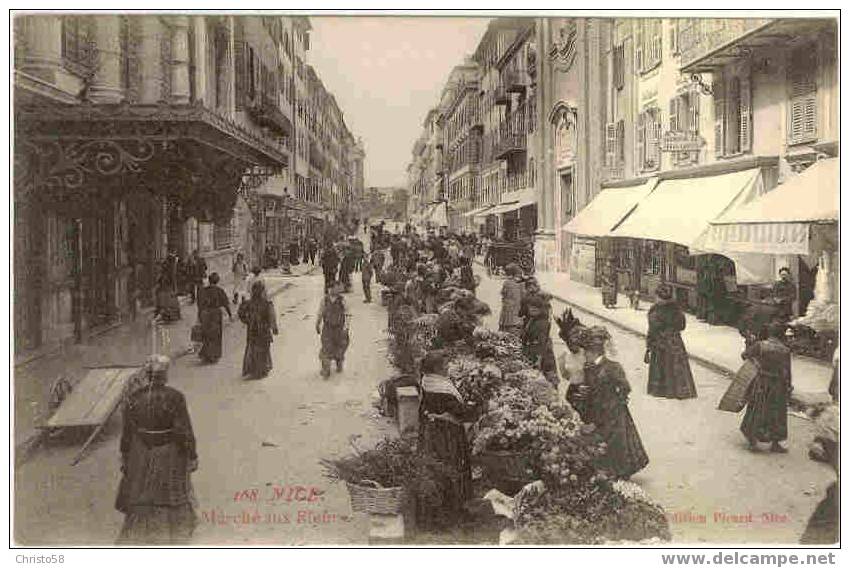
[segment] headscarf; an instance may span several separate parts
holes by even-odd
[[[668,300],[672,298],[672,290],[670,286],[662,283],[658,285],[655,291],[657,297],[663,300]]]
[[[257,279],[252,283],[251,288],[251,300],[266,300],[266,289],[263,280]]]
[[[144,369],[150,383],[157,382],[164,383],[167,379],[168,370],[171,362],[170,358],[164,355],[152,355],[145,361]]]

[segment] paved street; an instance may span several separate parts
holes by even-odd
[[[384,433],[394,433],[394,425],[378,416],[371,404],[378,383],[391,372],[383,351],[386,310],[377,304],[363,305],[359,282],[347,299],[353,315],[352,341],[345,370],[325,381],[320,378],[317,356],[319,341],[313,326],[322,288],[321,275],[296,278],[292,286],[275,298],[281,328],[273,347],[274,370],[266,380],[245,382],[240,377],[245,328],[237,320],[225,327],[225,357],[215,366],[200,366],[192,355],[177,360],[170,373],[171,384],[186,394],[198,444],[200,468],[193,478],[200,519],[194,544],[303,544],[366,543],[367,529],[363,515],[351,516],[346,489],[324,480],[318,459],[348,450],[348,436],[362,434],[361,447],[369,447]],[[82,441],[55,441],[16,471],[17,501],[28,505],[16,511],[17,541],[28,545],[69,543],[112,544],[120,529],[123,516],[112,508],[120,477],[119,456],[120,416],[115,416],[99,442],[78,466],[69,465]]]
[[[789,415],[789,454],[781,455],[767,453],[751,454],[738,428],[742,416],[716,410],[717,403],[730,383],[719,374],[691,362],[698,393],[698,399],[680,401],[654,398],[645,394],[648,367],[643,363],[645,340],[595,318],[575,312],[585,325],[605,325],[612,335],[617,353],[615,358],[623,365],[632,388],[630,409],[650,458],[650,465],[632,479],[639,484],[671,514],[671,526],[674,542],[749,543],[797,543],[812,510],[836,475],[828,466],[808,459],[806,447],[813,435],[812,422]],[[487,325],[497,328],[501,279],[489,279],[479,266],[482,282],[477,295],[494,309]],[[565,349],[553,322],[552,334],[557,355]],[[565,306],[555,301],[553,311],[559,315]],[[732,522],[732,515],[744,516],[737,522]]]

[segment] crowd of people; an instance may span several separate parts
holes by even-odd
[[[628,408],[631,387],[622,366],[612,358],[611,335],[603,326],[584,327],[568,310],[553,319],[551,300],[533,276],[525,274],[517,264],[508,264],[502,286],[498,330],[520,337],[523,355],[577,411],[585,423],[593,424],[608,446],[606,468],[625,480],[648,465],[649,458]],[[333,367],[342,373],[349,343],[351,317],[345,297],[352,291],[352,275],[360,271],[364,303],[372,302],[372,279],[384,286],[390,315],[405,311],[412,317],[438,313],[446,289],[452,289],[455,309],[472,309],[479,282],[471,267],[480,243],[466,235],[393,234],[376,227],[371,231],[369,252],[357,237],[325,242],[318,259],[325,279],[314,329],[320,336],[319,358],[322,378],[329,378]],[[119,542],[169,543],[182,542],[192,533],[190,473],[198,466],[191,425],[182,394],[165,385],[169,360],[158,355],[148,362],[149,386],[136,392],[128,401],[121,444],[123,478],[116,506],[127,515]],[[230,296],[221,288],[219,274],[211,273],[203,287],[206,266],[196,253],[192,258],[192,297],[197,303],[202,346],[198,354],[202,362],[213,365],[222,355],[223,315],[232,320],[231,302],[237,305],[236,315],[247,327],[242,376],[253,379],[265,378],[272,369],[271,344],[278,330],[275,312],[258,267],[250,271],[241,254],[233,264],[234,285]],[[757,374],[745,393],[746,409],[740,429],[753,451],[758,451],[760,443],[769,443],[771,452],[787,453],[787,407],[791,390],[791,351],[781,341],[785,326],[775,319],[763,322],[758,332],[747,336],[743,358],[757,363]],[[685,317],[669,286],[661,284],[655,292],[657,297],[649,311],[645,361],[648,365],[647,394],[656,397],[674,399],[696,398],[697,392],[681,332],[685,329]],[[177,260],[168,257],[159,280],[166,291],[176,291]],[[554,321],[568,350],[556,360],[550,322]],[[164,318],[173,310],[169,299],[160,309]],[[317,255],[308,248],[304,262]]]

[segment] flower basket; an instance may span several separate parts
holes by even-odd
[[[390,515],[401,514],[404,503],[404,490],[400,487],[385,488],[376,482],[364,479],[360,484],[346,483],[350,498],[352,510],[356,512],[362,512],[374,514]]]
[[[500,491],[508,495],[514,495],[524,486],[534,480],[532,474],[527,473],[526,469],[529,468],[529,457],[524,453],[509,451],[486,450],[472,457],[472,464],[480,466],[483,470],[485,479]]]

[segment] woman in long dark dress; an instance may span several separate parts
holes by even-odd
[[[608,260],[602,272],[601,287],[602,298],[604,307],[609,308],[615,307],[617,303],[618,285],[618,275],[616,269],[612,260]]]
[[[199,317],[202,330],[203,343],[199,353],[200,359],[205,363],[216,363],[222,355],[223,320],[222,309],[226,311],[231,320],[232,316],[229,300],[225,291],[218,286],[219,276],[215,271],[209,278],[209,285],[202,289],[198,302],[199,310]]]
[[[578,412],[585,423],[593,424],[607,446],[606,454],[600,459],[599,466],[613,473],[617,478],[627,479],[647,465],[649,460],[628,408],[628,397],[631,389],[621,365],[606,358],[605,345],[610,336],[605,328],[596,326],[589,329],[585,335],[584,346],[587,363],[584,369],[584,383],[575,388],[571,387],[567,394],[568,400]]]
[[[278,329],[272,301],[268,299],[265,286],[263,280],[255,280],[251,287],[251,298],[240,305],[238,314],[240,319],[247,327],[247,338],[242,370],[243,376],[253,379],[265,378],[273,367],[270,350],[273,335],[278,335]]]
[[[669,286],[662,284],[656,290],[658,301],[649,309],[648,316],[647,350],[649,366],[648,394],[658,397],[680,399],[695,398],[697,393],[685,346],[680,333],[685,328],[686,322],[684,314],[673,297]]]
[[[125,545],[164,545],[187,544],[196,526],[191,475],[197,468],[197,458],[194,434],[184,395],[177,390],[166,385],[169,358],[156,354],[147,361],[146,368],[149,384],[130,395],[124,410],[124,422],[120,446],[123,475],[116,500],[115,508],[126,515],[117,543]]]
[[[770,442],[772,452],[786,453],[787,449],[780,442],[787,440],[787,405],[792,390],[791,373],[791,353],[788,347],[783,344],[780,338],[784,335],[785,326],[780,323],[773,323],[768,326],[767,339],[754,342],[742,354],[742,358],[751,359],[758,363],[759,371],[748,390],[746,411],[740,429],[749,442],[751,450],[757,451],[759,442]]]

